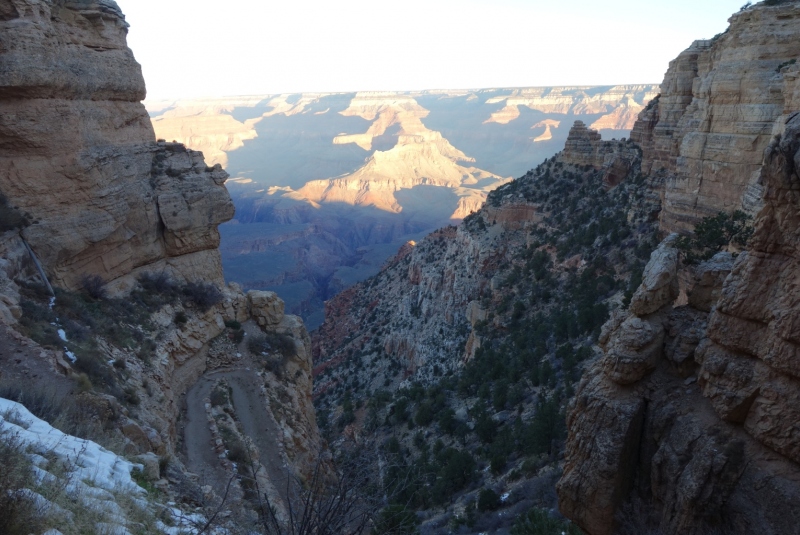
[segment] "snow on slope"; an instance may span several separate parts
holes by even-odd
[[[147,492],[135,482],[131,475],[132,471],[143,467],[115,454],[94,442],[66,434],[30,413],[23,405],[0,397],[0,441],[11,436],[30,451],[35,478],[40,485],[54,481],[57,477],[47,471],[49,457],[58,459],[64,472],[58,477],[65,482],[64,491],[72,498],[80,500],[81,507],[89,510],[100,519],[95,526],[98,533],[129,534],[126,528],[128,521],[125,509],[119,505],[118,498],[122,496],[133,502],[140,511],[154,511],[157,507],[146,499]],[[196,514],[187,515],[172,507],[166,507],[171,513],[174,526],[170,527],[159,521],[154,522],[159,529],[168,535],[190,534],[198,531],[192,527],[203,524],[204,519]],[[57,515],[71,518],[72,514],[55,504],[47,503],[43,509]],[[30,494],[39,504],[46,499],[30,488]],[[47,533],[62,533],[52,530]]]

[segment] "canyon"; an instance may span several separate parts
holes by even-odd
[[[321,527],[363,525],[382,533],[586,533],[797,534],[800,497],[799,372],[796,334],[800,168],[800,2],[771,0],[740,8],[723,34],[694,43],[669,64],[662,86],[516,88],[483,90],[275,95],[146,103],[141,71],[126,43],[127,22],[114,0],[0,0],[0,435],[1,507],[12,497],[36,509],[2,509],[0,527],[51,535],[96,532],[287,532],[297,504],[344,502],[358,517],[338,516]],[[355,463],[361,480],[343,477]],[[310,332],[299,311],[320,327]]]
[[[353,439],[367,446],[399,442],[401,458],[435,467],[442,451],[470,452],[479,470],[442,505],[433,497],[418,503],[424,531],[435,533],[449,523],[471,523],[476,531],[496,529],[504,524],[491,509],[471,509],[489,491],[506,498],[499,510],[513,516],[523,507],[559,510],[584,532],[594,535],[648,533],[796,533],[800,466],[794,400],[798,391],[794,326],[795,223],[798,153],[797,57],[800,8],[795,1],[770,1],[744,7],[731,17],[729,29],[713,39],[695,42],[670,64],[658,96],[639,112],[628,141],[608,141],[582,121],[573,123],[563,151],[522,177],[491,192],[484,207],[457,226],[438,231],[402,249],[381,272],[326,302],[326,321],[314,334],[316,404],[332,446],[342,447]],[[697,260],[694,240],[733,220],[746,221],[750,239],[717,241]],[[535,497],[525,490],[555,482],[555,496]],[[498,123],[516,117],[511,104],[492,117]],[[562,431],[549,419],[555,406],[566,416]],[[416,430],[441,449],[417,448]],[[602,329],[591,322],[599,310]]]
[[[228,278],[250,288],[280,292],[292,312],[301,315],[311,328],[322,323],[323,302],[347,287],[376,273],[404,242],[418,240],[432,230],[458,222],[481,207],[489,191],[528,171],[532,163],[551,156],[562,146],[572,120],[579,119],[611,136],[627,137],[638,113],[658,91],[653,85],[630,86],[487,89],[468,91],[373,92],[330,94],[312,93],[235,97],[202,100],[146,101],[158,138],[179,141],[225,167],[232,177],[227,183],[238,212],[232,222],[222,225],[222,259]]]

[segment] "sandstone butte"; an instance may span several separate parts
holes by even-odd
[[[241,354],[221,336],[229,322],[240,322],[255,333],[260,330],[287,336],[292,342],[295,354],[285,363],[292,374],[265,375],[266,393],[287,392],[280,409],[270,413],[278,426],[274,440],[280,443],[279,451],[261,453],[283,458],[289,467],[307,476],[319,450],[319,438],[311,396],[311,357],[309,336],[300,318],[284,314],[283,302],[273,292],[244,292],[235,284],[225,286],[220,259],[218,225],[232,218],[235,210],[224,184],[228,176],[219,165],[207,166],[202,154],[180,144],[157,141],[144,104],[145,86],[141,70],[126,42],[128,24],[114,0],[1,0],[0,7],[0,189],[10,205],[27,214],[31,225],[0,233],[0,341],[3,380],[22,378],[27,386],[49,388],[77,375],[61,350],[40,346],[14,329],[21,315],[20,286],[43,282],[33,260],[34,255],[50,283],[63,290],[81,289],[87,276],[101,277],[109,295],[125,296],[141,274],[167,274],[173,281],[217,286],[222,300],[206,309],[178,304],[165,305],[149,319],[160,332],[145,366],[133,350],[108,346],[107,358],[127,361],[125,379],[139,401],[137,409],[129,413],[113,396],[91,391],[81,395],[117,418],[126,453],[178,455],[184,396],[203,375],[221,366],[235,369]],[[187,482],[176,456],[174,477]],[[5,359],[5,351],[26,356],[14,362]],[[175,488],[162,481],[167,496],[174,496]],[[181,327],[172,320],[177,313],[185,315]],[[252,381],[260,377],[252,370]]]
[[[681,265],[672,234],[653,254],[628,310],[616,313],[604,327],[600,342],[604,353],[584,374],[569,412],[564,473],[558,485],[561,511],[592,535],[605,535],[640,525],[657,525],[662,533],[797,533],[800,492],[800,342],[797,338],[799,256],[798,251],[798,169],[800,165],[800,70],[792,62],[800,53],[800,4],[792,2],[774,6],[759,4],[731,16],[729,30],[712,41],[697,41],[670,64],[658,97],[641,113],[630,137],[642,147],[643,171],[663,179],[660,223],[663,234],[690,229],[704,216],[741,209],[754,216],[755,235],[738,257],[724,252],[693,269]],[[586,132],[572,147],[589,155],[600,143]]]
[[[489,192],[509,179],[469,165],[476,161],[456,148],[439,132],[428,129],[421,121],[431,113],[417,102],[416,97],[435,95],[436,91],[417,92],[359,92],[354,95],[347,108],[338,113],[345,117],[359,117],[371,123],[365,132],[336,135],[331,141],[335,145],[354,144],[368,152],[375,148],[375,140],[387,135],[397,142],[391,149],[375,151],[362,166],[344,176],[311,180],[294,191],[272,190],[255,204],[273,207],[280,203],[295,207],[294,212],[323,204],[374,207],[395,215],[405,210],[435,213],[441,223],[461,219],[481,206]],[[196,150],[202,150],[212,163],[227,165],[229,153],[242,147],[244,143],[257,137],[256,126],[265,118],[281,115],[288,117],[307,113],[323,99],[335,95],[318,93],[257,97],[237,97],[149,104],[156,117],[152,120],[159,138],[177,140]],[[507,124],[520,117],[520,105],[544,113],[577,114],[603,114],[591,127],[607,129],[631,130],[638,113],[655,94],[655,87],[641,84],[609,87],[568,87],[511,89],[506,96],[488,98],[483,104],[492,106],[505,102],[504,108],[492,114],[484,123]],[[409,191],[418,186],[434,186],[446,188],[457,198],[455,205],[445,209],[430,205],[419,192]],[[229,113],[237,106],[253,107],[265,103],[273,109],[259,116],[240,122]],[[533,142],[549,141],[553,136],[550,128],[558,128],[562,122],[547,118],[533,127],[546,129],[541,134],[532,138]],[[448,97],[462,94],[457,91],[441,91]],[[401,191],[405,202],[400,202],[396,194]],[[323,168],[318,171],[323,178],[327,170]],[[325,114],[330,110],[319,110],[314,114]],[[172,108],[161,114],[164,105]]]
[[[359,117],[373,122],[365,134],[344,135],[334,138],[333,144],[355,143],[366,150],[371,149],[373,139],[384,134],[392,126],[399,126],[396,145],[387,151],[377,151],[355,172],[340,178],[311,181],[290,196],[316,203],[341,203],[360,206],[373,206],[383,211],[398,213],[404,210],[394,194],[401,190],[410,190],[419,185],[449,187],[459,198],[456,210],[450,214],[443,214],[442,218],[461,219],[481,206],[488,191],[510,180],[472,166],[464,167],[459,162],[470,163],[475,161],[456,148],[439,132],[428,129],[420,120],[430,113],[409,96],[368,92],[357,94],[342,115]],[[415,208],[417,204],[424,205],[425,200],[421,198],[408,203],[408,208]]]

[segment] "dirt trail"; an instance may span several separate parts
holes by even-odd
[[[204,376],[199,379],[186,395],[186,421],[183,431],[186,464],[189,471],[199,476],[199,484],[204,485],[210,485],[219,496],[223,495],[230,476],[222,467],[220,458],[214,450],[211,433],[207,418],[204,402],[204,398],[208,397],[214,382],[211,378]]]
[[[223,493],[230,475],[223,469],[218,455],[213,448],[211,432],[207,420],[204,399],[209,397],[213,385],[220,379],[226,379],[231,388],[233,406],[244,433],[252,439],[259,452],[259,460],[266,470],[269,479],[283,497],[285,490],[285,484],[289,471],[281,441],[281,432],[268,407],[261,390],[262,380],[252,368],[246,366],[250,361],[243,359],[242,367],[213,370],[203,375],[188,392],[186,397],[187,421],[184,430],[184,442],[188,468],[208,484],[213,486],[219,496]]]

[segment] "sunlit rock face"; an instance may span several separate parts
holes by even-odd
[[[703,217],[740,208],[754,214],[759,210],[760,186],[757,182],[763,154],[773,135],[782,131],[782,117],[794,108],[796,72],[790,62],[800,54],[800,43],[797,38],[800,5],[791,4],[745,10],[731,16],[729,30],[714,40],[697,41],[671,63],[663,81],[655,122],[647,129],[643,170],[663,171],[667,177],[661,225],[669,231],[690,229]]]
[[[110,282],[140,269],[169,269],[179,277],[222,281],[217,225],[233,217],[233,205],[223,184],[227,176],[220,168],[208,168],[201,155],[176,144],[157,143],[147,112],[140,101],[146,96],[140,67],[126,44],[127,24],[115,1],[103,0],[80,2],[26,1],[4,1],[0,13],[0,169],[0,190],[35,222],[22,232],[55,283],[73,289],[86,274],[95,274]]]

